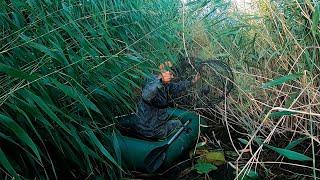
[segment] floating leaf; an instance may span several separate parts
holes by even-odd
[[[299,73],[295,74],[291,74],[275,79],[266,83],[262,85],[262,88],[268,88],[283,84],[284,83],[291,80],[295,80],[301,77],[302,75],[302,73]]]
[[[270,149],[291,160],[304,161],[308,161],[313,159],[303,154],[293,151],[287,149],[279,148],[266,144],[263,145],[267,147]]]
[[[206,174],[213,170],[217,170],[218,168],[214,165],[210,163],[201,162],[197,163],[194,167],[195,170],[196,168],[197,173],[202,174]]]
[[[210,163],[214,163],[216,165],[221,165],[225,163],[225,159],[224,154],[225,153],[217,151],[215,152],[208,152],[205,156],[204,158],[206,162]]]

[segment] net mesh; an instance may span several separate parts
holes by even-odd
[[[175,99],[175,103],[180,106],[183,106],[187,108],[208,108],[212,107],[222,101],[232,91],[233,87],[234,78],[233,73],[231,69],[227,64],[223,62],[218,60],[214,60],[202,61],[199,59],[192,58],[190,59],[185,59],[179,64],[177,69],[175,69],[175,73],[179,78],[179,80],[187,79],[191,80],[198,71],[201,77],[194,87],[186,93],[179,98]]]

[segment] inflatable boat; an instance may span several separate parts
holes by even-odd
[[[174,132],[164,139],[158,141],[154,141],[145,139],[141,139],[136,137],[131,137],[126,133],[116,133],[115,136],[117,138],[112,138],[118,145],[118,151],[120,151],[121,165],[125,168],[136,171],[144,172],[148,172],[148,168],[145,162],[146,156],[153,150],[158,147],[165,145],[171,138],[175,134]],[[189,150],[193,148],[197,140],[200,128],[200,116],[195,113],[179,109],[174,109],[172,108],[167,111],[175,118],[180,119],[183,124],[189,120],[190,121],[179,135],[170,145],[166,151],[166,156],[160,167],[156,171],[167,168],[171,166],[181,158],[182,156],[187,154]],[[120,118],[118,121],[134,121],[134,118],[138,118],[133,114],[131,114]]]

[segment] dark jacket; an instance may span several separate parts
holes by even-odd
[[[145,137],[152,138],[164,137],[171,132],[167,132],[171,127],[168,128],[168,126],[172,126],[172,122],[168,122],[169,116],[167,112],[167,108],[174,105],[174,99],[177,98],[191,86],[191,81],[182,81],[175,83],[170,83],[167,85],[163,85],[160,78],[159,80],[156,76],[153,76],[151,80],[147,83],[143,89],[142,93],[142,97],[138,105],[137,117],[138,115],[137,121],[134,126],[136,133]]]

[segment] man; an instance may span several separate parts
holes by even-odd
[[[193,80],[189,81],[188,80],[182,81],[175,83],[171,83],[171,81],[174,77],[172,72],[165,67],[172,67],[171,61],[166,61],[165,64],[161,64],[159,68],[160,68],[161,74],[157,76],[153,76],[151,80],[145,86],[142,91],[142,97],[138,105],[137,117],[137,121],[133,123],[134,125],[134,131],[139,135],[151,139],[159,139],[167,137],[173,130],[181,126],[182,124],[180,120],[170,119],[170,114],[167,112],[167,108],[174,105],[173,100],[176,98],[193,85],[199,80],[200,76],[198,73]]]

